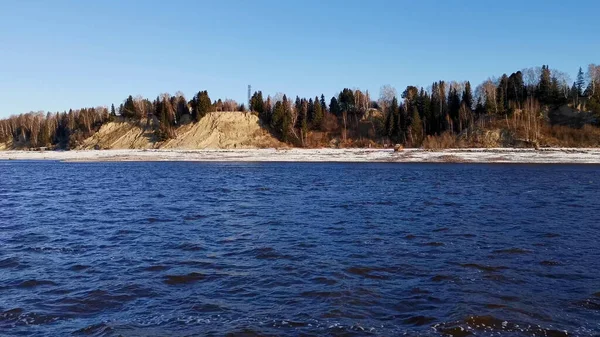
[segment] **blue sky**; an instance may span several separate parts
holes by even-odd
[[[345,87],[369,90],[374,98],[383,84],[391,84],[401,92],[406,85],[428,86],[435,80],[470,80],[475,86],[487,78],[527,67],[545,64],[568,73],[574,78],[578,67],[600,62],[600,39],[597,15],[600,11],[600,1],[555,1],[551,0],[491,1],[361,1],[355,0],[241,1],[152,1],[114,0],[92,1],[66,0],[0,0],[0,117],[31,111],[53,111],[92,106],[118,104],[129,94],[155,98],[159,93],[182,91],[189,98],[197,91],[207,89],[212,98],[231,98],[244,102],[248,83],[265,94],[283,93],[311,97],[324,93],[328,98]]]

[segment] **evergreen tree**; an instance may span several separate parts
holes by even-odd
[[[396,97],[393,97],[392,101],[389,107],[388,106],[388,111],[386,115],[385,128],[386,133],[387,137],[394,141],[397,135],[398,113],[398,101]]]
[[[277,101],[275,104],[271,121],[271,127],[276,134],[279,138],[281,141],[283,138],[283,128],[284,116],[285,112],[283,108],[283,105],[281,101]]]
[[[417,105],[418,110],[424,125],[425,125],[424,134],[429,134],[433,132],[430,129],[430,125],[432,120],[431,111],[431,100],[429,94],[421,87],[418,100]]]
[[[309,104],[307,100],[303,98],[303,99],[300,100],[300,107],[296,106],[296,111],[298,115],[298,119],[297,117],[295,128],[305,129],[308,125],[308,116]]]
[[[264,105],[263,113],[259,114],[259,118],[262,122],[265,125],[269,125],[271,124],[272,110],[272,101],[270,96],[268,96],[266,101]]]
[[[321,109],[324,115],[327,112],[328,108],[326,103],[325,96],[322,94],[320,99]]]
[[[411,127],[411,139],[412,143],[411,145],[416,147],[421,145],[424,135],[422,121],[418,110],[416,106],[414,107],[413,107]]]
[[[184,115],[189,115],[190,111],[187,103],[184,97],[183,96],[179,96],[176,100],[175,104],[176,106],[176,119],[179,124],[181,120]]]
[[[503,74],[498,84],[496,97],[497,101],[497,105],[499,108],[499,112],[501,113],[505,113],[507,112],[509,108],[508,99],[508,78],[506,74]]]
[[[111,104],[111,116],[115,117],[116,116],[116,112],[115,109],[114,104]]]
[[[472,109],[474,101],[473,102],[473,97],[471,85],[469,81],[465,82],[465,87],[462,96],[461,102],[465,102],[464,103],[468,108]]]
[[[321,128],[321,125],[323,118],[324,115],[322,107],[322,103],[324,103],[324,96],[321,97],[321,101],[320,103],[318,97],[315,97],[315,101],[314,108],[312,123],[312,128],[318,130]]]
[[[207,91],[206,90],[204,91],[200,91],[197,95],[196,102],[197,100],[197,117],[196,121],[198,121],[202,119],[207,113],[211,111],[212,104],[209,96]]]
[[[121,111],[121,115],[126,118],[133,118],[137,116],[138,116],[138,112],[136,108],[134,103],[133,98],[130,94],[127,99],[126,99],[124,103]]]
[[[354,109],[355,101],[354,94],[352,90],[347,88],[345,88],[340,92],[339,97],[339,104],[341,111],[344,111],[348,113],[352,112]]]
[[[561,95],[560,88],[560,83],[559,85],[558,80],[556,77],[552,77],[551,81],[550,92],[549,104],[561,104],[563,100]]]
[[[341,109],[337,100],[336,97],[332,97],[330,103],[329,108],[329,112],[338,117],[341,115]]]
[[[191,108],[191,117],[193,121],[197,121],[199,120],[198,115],[198,102],[197,95],[190,100],[189,105]]]
[[[537,95],[539,100],[544,104],[549,104],[551,101],[551,85],[552,87],[551,80],[551,75],[548,65],[543,65],[538,86],[538,93]]]
[[[584,74],[581,67],[580,67],[578,72],[575,84],[577,89],[577,92],[578,96],[579,96],[583,95],[584,85],[585,85]]]
[[[398,114],[396,119],[398,122],[395,129],[393,133],[397,136],[397,141],[401,143],[406,144],[406,137],[409,131],[410,123],[410,119],[408,115],[408,112],[405,104],[400,104],[398,110]]]
[[[259,113],[259,115],[263,113],[264,113],[264,102],[261,90],[257,92],[255,92],[251,98],[250,103],[250,111],[254,111]]]
[[[312,98],[309,98],[307,106],[307,122],[312,124],[312,122],[314,118],[314,108],[315,102],[313,102]],[[318,99],[316,102],[317,102],[318,105]]]
[[[292,102],[288,101],[287,97],[284,93],[282,101],[283,112],[283,136],[282,140],[285,142],[289,142],[290,136],[293,126],[292,110],[291,103]]]
[[[412,110],[412,108],[416,103],[417,97],[418,99],[418,94],[419,92],[417,87],[413,86],[407,86],[407,87],[401,96],[404,100],[404,104]]]
[[[456,88],[452,87],[449,92],[448,97],[448,99],[449,115],[454,125],[458,125],[457,124],[459,113],[460,105],[461,101],[458,93]]]
[[[477,115],[481,115],[486,113],[486,108],[483,103],[481,97],[479,97],[477,101],[475,112]]]
[[[510,107],[510,102],[517,103],[520,105],[525,102],[526,96],[526,90],[522,74],[519,70],[518,72],[514,73],[509,76],[508,82],[507,93],[507,97]]]

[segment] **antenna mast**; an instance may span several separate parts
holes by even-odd
[[[250,103],[251,99],[251,85],[248,85],[248,95],[247,99],[248,111],[251,111],[250,107],[251,107]]]

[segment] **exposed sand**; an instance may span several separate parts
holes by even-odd
[[[154,148],[169,149],[235,149],[281,147],[288,147],[281,143],[260,126],[259,118],[254,114],[238,112],[211,112],[197,123],[191,123],[175,129],[176,137],[164,142],[156,142],[152,128],[146,126],[146,120],[137,123],[131,122],[114,122],[103,125],[97,133],[85,140],[78,149],[84,150],[97,148],[104,149],[150,149]]]
[[[286,147],[286,144],[281,143],[260,126],[259,120],[257,116],[249,113],[233,112],[212,112],[204,117],[197,123],[188,124],[183,126],[177,130],[177,137],[162,144],[160,147],[167,149],[234,149],[280,147]]]
[[[407,149],[399,153],[389,149],[271,149],[174,150],[85,150],[36,152],[32,151],[0,151],[0,160],[46,160],[69,161],[213,161],[240,162],[272,162],[276,161],[287,162],[396,162],[405,163],[425,162],[446,163],[450,162],[469,163],[532,163],[547,164],[554,163],[577,164],[600,164],[600,149],[544,149],[540,150],[526,149],[451,149],[439,151],[429,151],[418,149]]]
[[[79,149],[93,149],[97,146],[102,149],[144,149],[153,148],[153,132],[149,128],[145,130],[143,122],[136,123],[120,122],[111,122],[103,125],[98,132],[85,140],[79,147]]]

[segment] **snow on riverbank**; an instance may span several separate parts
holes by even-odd
[[[536,150],[532,149],[515,149],[500,148],[496,149],[453,149],[434,151],[430,151],[419,149],[407,149],[398,153],[388,149],[248,149],[226,150],[92,150],[54,151],[0,151],[0,160],[46,160],[69,161],[185,161],[270,162],[276,161],[287,162],[462,162],[485,163],[576,163],[580,164],[587,163],[600,164],[600,149],[574,149],[569,148]]]

